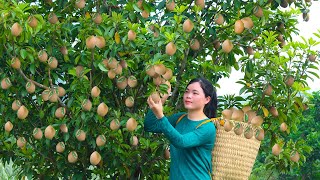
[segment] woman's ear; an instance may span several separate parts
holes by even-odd
[[[205,104],[207,104],[211,101],[211,97],[209,95],[208,97],[207,95]]]

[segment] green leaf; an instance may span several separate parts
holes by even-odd
[[[28,53],[25,49],[21,49],[20,52],[20,56],[23,58],[21,59],[25,59]]]

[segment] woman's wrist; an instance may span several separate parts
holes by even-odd
[[[156,115],[156,118],[159,120],[163,118],[164,116],[163,112],[162,114],[158,115]]]

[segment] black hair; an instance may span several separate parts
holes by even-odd
[[[212,84],[211,82],[204,78],[200,77],[201,78],[196,78],[191,80],[188,84],[188,86],[193,83],[198,82],[199,82],[202,89],[203,89],[205,96],[206,97],[210,96],[210,102],[205,105],[204,110],[205,115],[209,118],[213,118],[217,116],[216,115],[218,103],[217,97],[216,90]]]

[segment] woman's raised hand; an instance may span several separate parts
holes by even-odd
[[[158,119],[160,119],[164,116],[163,111],[163,107],[161,98],[158,102],[153,101],[153,100],[150,95],[147,100],[147,102],[150,108],[153,112],[157,118]]]

